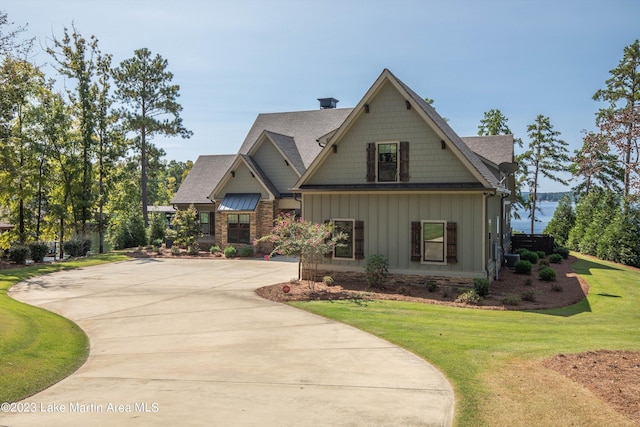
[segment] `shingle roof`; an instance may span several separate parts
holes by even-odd
[[[306,168],[294,139],[293,137],[268,131],[265,132],[284,154],[287,158],[300,174],[304,173]]]
[[[207,198],[233,162],[237,155],[203,155],[198,157],[191,170],[179,188],[171,202],[172,204],[212,203]]]
[[[259,114],[244,141],[239,151],[240,154],[248,154],[264,130],[292,138],[297,148],[300,158],[305,170],[309,166],[322,149],[318,144],[317,139],[333,130],[338,128],[352,110],[351,108],[342,108],[338,109],[331,109],[291,112]]]
[[[389,70],[385,70],[391,75],[427,115],[438,127],[456,147],[460,152],[471,164],[478,172],[491,186],[496,187],[500,185],[498,180],[482,161],[463,141],[441,116],[437,113],[433,107],[404,83],[392,74]]]
[[[280,194],[278,190],[256,162],[248,155],[244,154],[238,155],[242,158],[250,169],[256,176],[267,188],[276,198],[280,197]]]
[[[512,163],[514,160],[514,142],[513,135],[495,135],[493,136],[484,136],[462,137],[461,138],[468,147],[477,154],[497,165],[504,162],[508,162]]]

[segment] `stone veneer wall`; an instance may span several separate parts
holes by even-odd
[[[254,240],[270,233],[273,228],[276,215],[276,201],[261,200],[258,204],[255,212],[249,212],[250,218],[250,236],[251,246]],[[227,213],[221,212],[216,212],[215,221],[216,243],[223,249],[229,246],[228,240],[227,223]],[[263,243],[255,250],[269,253],[272,249],[272,245]],[[236,244],[232,244],[236,247],[242,247],[248,245]]]
[[[393,284],[424,285],[430,282],[434,282],[439,285],[459,287],[473,287],[473,279],[450,277],[440,277],[420,275],[389,274],[385,284]],[[340,281],[359,281],[366,282],[366,277],[364,273],[356,272],[339,272],[324,270],[318,270],[316,278],[316,281],[321,281],[324,276],[331,276],[338,285]],[[305,270],[302,277],[305,279],[307,278],[307,273]]]
[[[270,201],[260,201],[256,210],[256,217],[255,221],[252,221],[252,240],[260,238],[271,233],[274,226],[274,221],[277,215],[276,208],[277,202],[275,199]],[[270,253],[273,249],[273,244],[269,243],[260,243],[255,249],[259,252]],[[254,233],[253,224],[255,224],[255,231]]]

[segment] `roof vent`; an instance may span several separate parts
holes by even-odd
[[[334,98],[319,98],[318,100],[320,103],[320,109],[336,109],[336,104],[340,101]]]

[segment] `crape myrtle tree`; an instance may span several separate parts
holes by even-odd
[[[567,148],[568,144],[559,138],[560,132],[554,130],[549,118],[542,115],[538,115],[535,121],[527,127],[527,129],[530,140],[527,151],[520,156],[520,161],[526,169],[526,183],[529,188],[529,199],[525,202],[530,212],[531,224],[531,232],[533,235],[537,205],[536,207],[537,193],[540,183],[540,178],[545,177],[551,180],[567,185],[567,181],[558,176],[558,173],[566,170],[566,164],[569,160]]]
[[[343,241],[348,237],[343,231],[334,233],[330,222],[322,224],[315,223],[298,218],[294,214],[284,213],[279,215],[275,221],[275,225],[271,233],[257,240],[256,243],[264,242],[273,244],[271,255],[276,254],[299,257],[299,279],[304,279],[305,273],[312,292],[317,273],[317,265],[324,255],[333,251],[334,247],[344,245]]]
[[[121,112],[126,130],[135,133],[132,147],[135,152],[139,153],[141,180],[141,194],[142,214],[146,225],[148,225],[148,196],[147,192],[148,168],[148,154],[152,144],[150,140],[156,135],[172,136],[177,135],[187,139],[193,134],[183,126],[180,114],[182,107],[177,101],[179,94],[179,85],[172,84],[173,74],[167,70],[168,62],[159,55],[153,56],[147,48],[134,50],[134,56],[121,62],[119,66],[113,71],[116,88],[116,97],[123,105]]]

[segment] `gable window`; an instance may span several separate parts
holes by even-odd
[[[227,242],[231,243],[250,244],[250,214],[229,214],[227,217],[228,228],[227,229],[228,233]]]
[[[409,143],[405,141],[398,142],[385,142],[371,143],[367,144],[367,182],[378,182],[382,183],[391,182],[405,182],[409,181]]]
[[[397,143],[379,143],[377,146],[377,174],[378,182],[393,182],[397,181],[398,171],[398,148]]]

